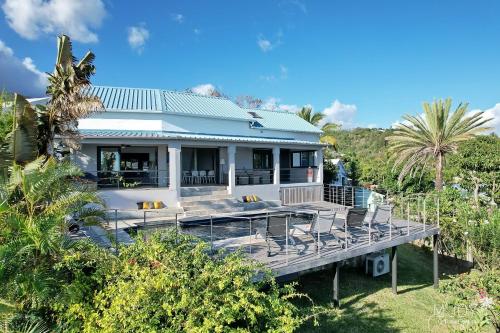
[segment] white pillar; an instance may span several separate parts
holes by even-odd
[[[235,190],[236,182],[236,165],[235,160],[236,150],[236,146],[234,145],[230,145],[227,150],[228,152],[228,193],[230,194],[234,194]]]
[[[169,155],[169,169],[170,185],[170,189],[176,192],[176,198],[180,197],[181,173],[181,146],[179,142],[169,143],[168,149]]]
[[[316,149],[315,156],[317,169],[316,182],[322,184],[323,182],[323,149],[321,148],[317,150]]]
[[[158,180],[158,186],[161,187],[166,187],[168,182],[168,174],[167,153],[167,145],[158,145],[157,148],[158,152],[157,156]]]
[[[280,184],[280,148],[279,146],[273,148],[273,159],[274,169],[273,180],[273,184],[278,185]]]

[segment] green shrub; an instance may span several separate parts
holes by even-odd
[[[306,319],[289,300],[296,295],[290,286],[279,288],[271,276],[246,260],[239,253],[227,254],[220,253],[210,257],[207,245],[187,236],[176,237],[175,233],[154,233],[147,241],[138,236],[136,243],[128,247],[122,247],[118,256],[113,260],[92,259],[93,264],[88,264],[90,258],[83,258],[81,251],[70,254],[58,265],[60,270],[71,272],[72,282],[63,287],[68,290],[74,290],[73,297],[63,297],[54,307],[60,329],[66,332],[238,332],[292,332]],[[261,279],[256,283],[257,271]]]
[[[498,333],[500,329],[500,305],[499,301],[500,293],[500,272],[497,270],[482,271],[474,270],[468,273],[455,276],[448,280],[444,280],[441,284],[440,291],[450,296],[447,306],[448,305],[453,313],[472,313],[469,317],[474,319],[467,323],[463,329],[464,331],[479,332],[486,326],[493,325]]]

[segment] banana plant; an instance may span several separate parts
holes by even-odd
[[[38,152],[38,119],[37,112],[25,98],[21,95],[15,93],[13,103],[6,111],[5,117],[11,117],[12,129],[4,138],[0,138],[0,168],[4,169],[9,166],[14,162],[22,165],[37,158]]]

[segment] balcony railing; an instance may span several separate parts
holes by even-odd
[[[273,184],[273,173],[274,173],[273,169],[236,169],[236,185],[254,185]]]
[[[169,175],[168,170],[122,170],[118,171],[86,171],[84,178],[91,182],[94,182],[98,188],[111,188],[118,189],[144,187],[169,187]]]
[[[299,168],[280,168],[280,183],[283,184],[306,183],[316,182],[318,169],[315,167],[303,167]]]

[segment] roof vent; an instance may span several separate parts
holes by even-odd
[[[264,126],[260,123],[257,121],[251,121],[249,122],[250,128],[263,128]]]
[[[263,118],[256,113],[257,112],[252,111],[248,111],[249,114],[254,118],[262,119]]]

